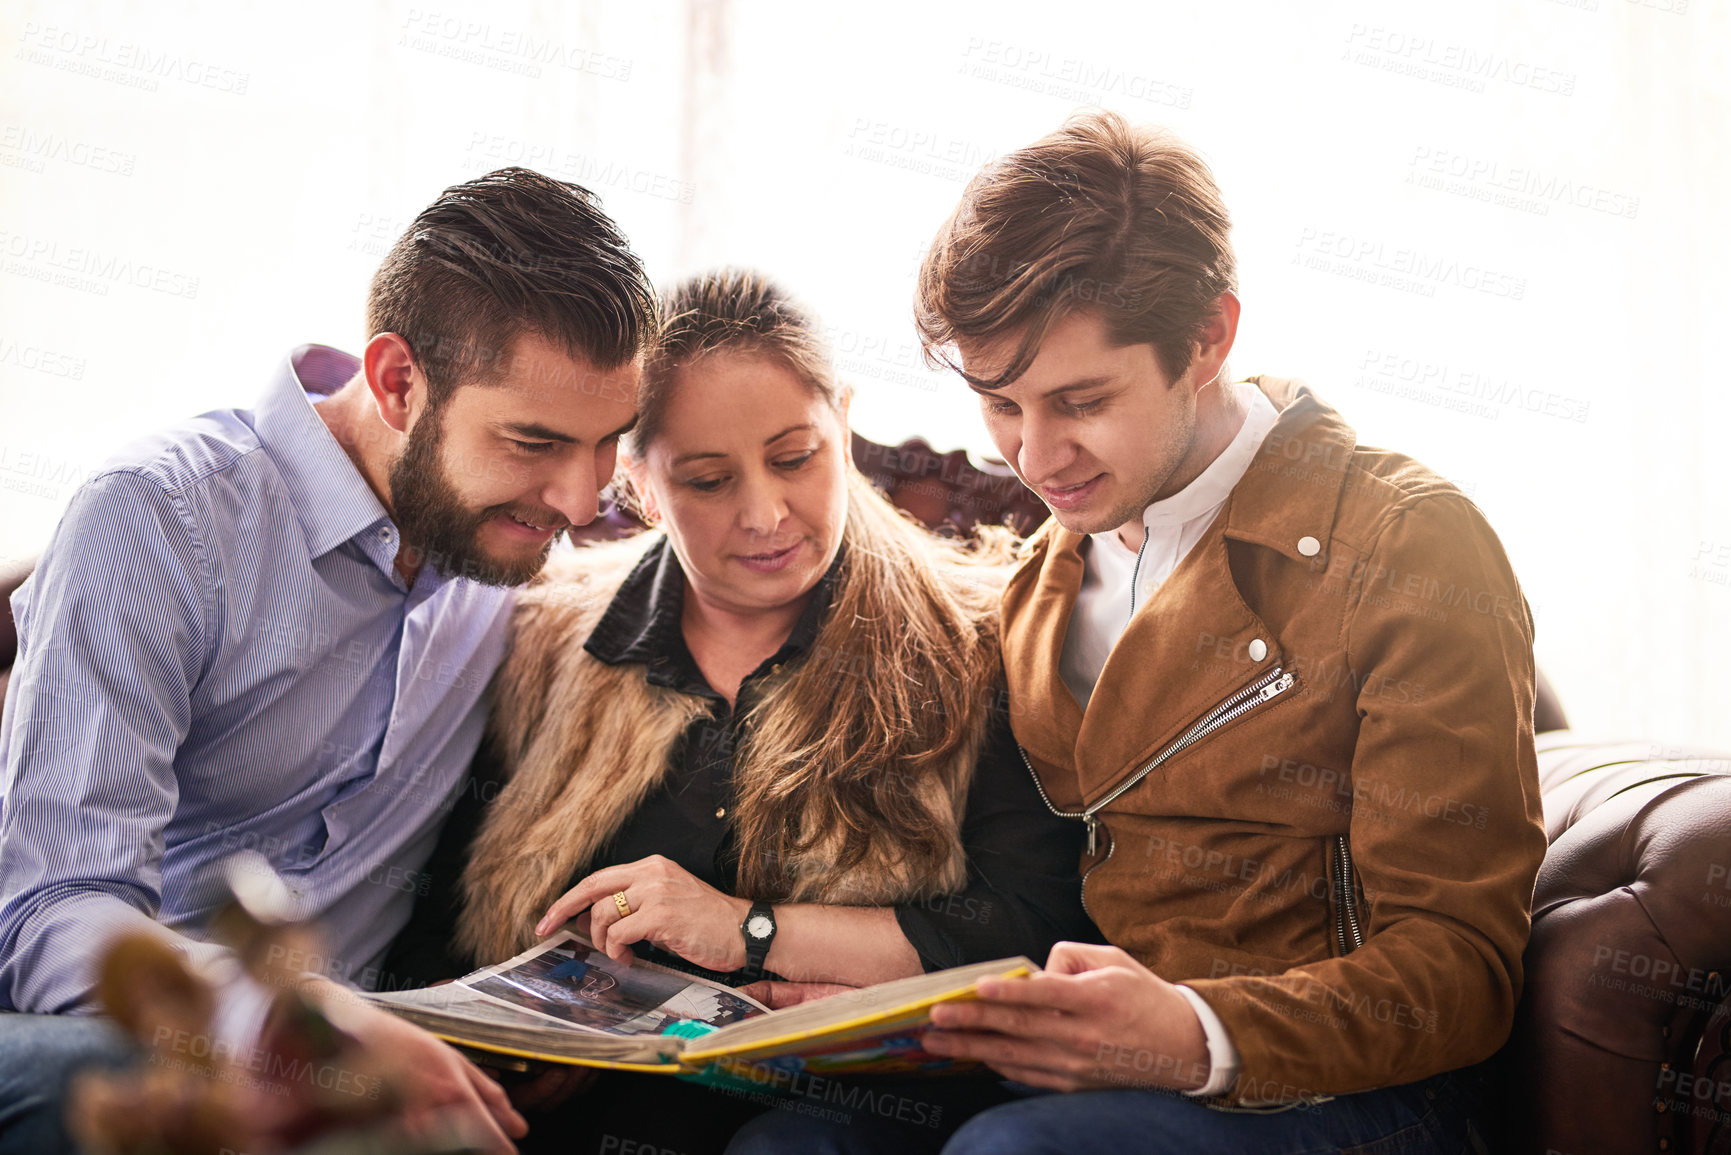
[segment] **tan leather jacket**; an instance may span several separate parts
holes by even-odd
[[[1240,1056],[1239,1078],[1224,1098],[1239,1104],[1277,1103],[1406,1083],[1485,1059],[1505,1040],[1518,996],[1534,881],[1545,847],[1532,734],[1534,680],[1531,615],[1499,542],[1478,509],[1450,483],[1402,455],[1358,446],[1353,430],[1300,382],[1256,378],[1281,415],[1214,524],[1134,617],[1107,661],[1085,715],[1059,675],[1060,654],[1083,572],[1082,537],[1050,523],[1035,536],[1003,599],[1004,647],[1015,732],[1051,806],[1090,825],[1095,849],[1082,860],[1085,905],[1107,937],[1166,979],[1191,985],[1220,1016]]]

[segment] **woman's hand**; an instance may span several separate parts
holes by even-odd
[[[699,880],[663,856],[657,855],[589,874],[551,906],[535,928],[538,936],[548,935],[562,923],[587,909],[590,913],[589,936],[596,947],[614,959],[630,958],[629,944],[646,941],[707,969],[726,972],[741,969],[747,961],[741,926],[750,911],[751,901],[725,894]],[[631,913],[624,916],[612,896],[623,892]]]

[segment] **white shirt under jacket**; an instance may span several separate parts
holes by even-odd
[[[1140,552],[1126,548],[1114,530],[1092,534],[1082,548],[1084,575],[1061,656],[1060,673],[1085,712],[1108,656],[1132,618],[1133,607],[1143,606],[1205,532],[1247,470],[1263,440],[1276,422],[1279,412],[1258,387],[1246,381],[1232,385],[1246,404],[1248,413],[1232,442],[1194,481],[1174,495],[1149,505],[1144,512],[1145,541]],[[1182,984],[1178,989],[1192,1005],[1204,1029],[1210,1058],[1210,1079],[1193,1095],[1217,1095],[1230,1086],[1238,1068],[1238,1055],[1220,1019],[1200,996]]]

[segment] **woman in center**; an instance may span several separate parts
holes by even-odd
[[[1012,538],[1002,529],[960,543],[935,537],[894,508],[852,467],[846,404],[814,321],[763,276],[732,270],[687,280],[665,297],[663,333],[644,370],[638,421],[625,446],[629,480],[651,532],[561,555],[519,600],[484,757],[505,781],[481,816],[462,875],[454,941],[458,968],[502,961],[585,911],[592,941],[614,958],[631,952],[743,985],[772,1005],[1015,953],[1043,961],[1054,941],[1095,935],[1079,904],[1079,825],[1053,816],[1018,757],[1003,705],[996,608]]]

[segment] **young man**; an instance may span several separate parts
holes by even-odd
[[[924,344],[976,389],[994,444],[1053,512],[1005,592],[1004,647],[1016,737],[1052,808],[1085,823],[1084,901],[1112,946],[1059,945],[1041,976],[987,985],[984,1002],[939,1008],[932,1050],[980,1059],[1022,1083],[1060,1091],[987,1111],[961,1130],[945,1151],[1279,1152],[1396,1143],[1402,1151],[1465,1150],[1472,1104],[1456,1071],[1487,1058],[1505,1039],[1518,995],[1533,883],[1545,848],[1532,742],[1532,619],[1501,546],[1478,509],[1447,481],[1400,454],[1359,446],[1351,428],[1302,383],[1264,378],[1234,384],[1225,369],[1240,315],[1226,209],[1202,159],[1172,136],[1096,111],[990,166],[974,180],[922,266],[916,310]]]
[[[58,1099],[70,1069],[115,1047],[104,1025],[90,1018],[95,963],[109,937],[126,930],[160,933],[212,977],[231,966],[222,950],[189,937],[211,915],[211,868],[240,848],[261,852],[286,881],[304,917],[318,919],[331,953],[308,968],[365,988],[423,884],[420,872],[484,726],[483,692],[502,654],[513,586],[533,577],[563,530],[590,522],[613,471],[617,441],[633,422],[639,353],[654,330],[654,295],[638,260],[587,191],[523,169],[505,169],[446,190],[400,238],[372,281],[363,356],[307,345],[292,352],[254,409],[212,412],[128,447],[76,494],[30,581],[13,598],[21,646],[0,725],[0,1008],[37,1014],[0,1016],[0,1151],[62,1149]],[[360,1012],[362,1042],[420,1074],[405,1090],[409,1115],[456,1106],[506,1151],[524,1126],[495,1084],[433,1037],[379,1012]],[[237,1040],[256,1038],[263,1001],[230,982],[218,1019]],[[343,988],[312,983],[328,999]]]

